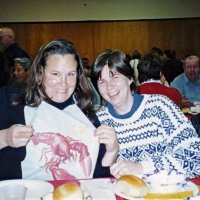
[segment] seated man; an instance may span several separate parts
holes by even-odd
[[[184,73],[183,73],[174,79],[170,85],[170,86],[178,89],[182,96],[182,101],[181,106],[184,107],[190,107],[194,105],[193,103],[196,101],[200,101],[200,60],[198,56],[192,55],[187,57],[186,57],[184,61]]]
[[[141,94],[159,94],[167,96],[170,99],[177,105],[180,106],[181,100],[181,96],[180,92],[176,89],[165,86],[163,80],[166,80],[164,79],[163,70],[164,64],[161,58],[153,54],[146,54],[141,60],[138,65],[138,79],[141,84],[138,87],[138,92]]]

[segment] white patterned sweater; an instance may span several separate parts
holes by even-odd
[[[134,105],[130,112],[124,115],[117,115],[110,103],[107,107],[102,107],[97,113],[99,119],[102,124],[111,126],[115,128],[120,146],[120,150],[118,156],[118,160],[128,160],[137,163],[141,163],[144,170],[144,174],[157,170],[167,169],[168,170],[175,170],[184,173],[191,178],[200,175],[200,138],[198,138],[197,134],[191,123],[174,103],[166,97],[161,95],[142,95],[134,94]]]

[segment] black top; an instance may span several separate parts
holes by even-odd
[[[169,84],[175,79],[173,78],[177,78],[176,77],[184,72],[183,65],[183,64],[180,60],[176,59],[171,59],[167,61],[166,62],[164,68],[164,74],[165,78]]]
[[[0,130],[8,128],[14,124],[25,124],[24,111],[24,105],[11,106],[11,100],[14,94],[17,94],[22,91],[21,86],[15,84],[4,86],[4,87],[0,88]],[[14,148],[10,147],[6,147],[0,150],[0,180],[13,179],[18,179],[22,178],[21,163],[24,159],[26,155],[26,147]],[[94,178],[101,177],[111,177],[109,167],[102,167],[101,162],[106,150],[104,144],[100,144],[99,154],[97,160],[97,162],[94,173]],[[74,103],[73,99],[71,96],[66,102],[59,104],[52,101],[47,102],[54,106],[61,110]],[[92,122],[95,127],[99,127],[100,123],[95,113],[92,113]]]

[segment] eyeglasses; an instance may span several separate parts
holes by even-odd
[[[199,68],[199,65],[186,65],[185,68],[189,70],[191,69],[195,69]]]

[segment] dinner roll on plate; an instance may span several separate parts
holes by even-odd
[[[83,192],[81,189],[80,185],[76,183],[70,182],[72,183],[66,183],[56,188],[53,193],[53,200],[75,200],[73,199],[79,200],[83,200],[84,197]]]
[[[116,190],[121,193],[131,197],[142,197],[146,195],[149,191],[149,190],[145,182],[141,179],[135,176],[131,175],[125,175],[127,176],[123,176],[118,179],[117,178],[116,185]]]

